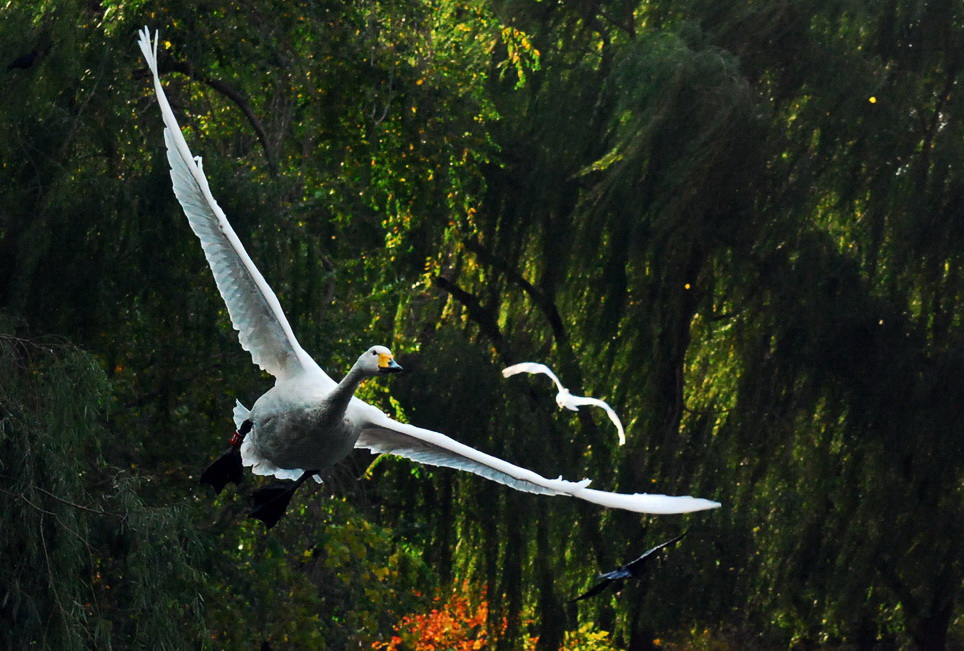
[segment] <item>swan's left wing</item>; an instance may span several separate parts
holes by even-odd
[[[587,405],[599,407],[605,411],[617,429],[619,440],[619,445],[624,445],[626,441],[624,430],[622,423],[615,411],[604,401],[600,399],[588,397],[574,396],[569,394],[569,403],[575,407]]]
[[[684,496],[679,497],[648,494],[623,494],[588,489],[589,480],[574,482],[559,479],[548,479],[530,470],[515,465],[467,446],[439,433],[395,421],[373,409],[368,423],[364,426],[355,447],[368,449],[374,453],[386,453],[404,457],[421,463],[452,468],[473,473],[521,491],[549,495],[566,495],[604,506],[642,513],[663,514],[677,514],[716,508],[721,504],[709,500]]]
[[[193,158],[160,83],[157,62],[157,35],[153,41],[146,27],[139,33],[139,45],[153,76],[155,90],[165,126],[164,133],[174,190],[192,229],[201,241],[202,247],[243,348],[251,353],[254,363],[279,378],[291,376],[305,370],[323,372],[298,343],[276,296],[246,252],[223,211],[213,197],[199,157]]]

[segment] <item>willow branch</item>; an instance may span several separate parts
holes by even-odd
[[[276,175],[277,167],[269,145],[265,129],[246,99],[242,94],[225,83],[200,73],[188,62],[165,61],[160,67],[160,72],[178,72],[198,82],[206,85],[227,98],[238,106],[250,124],[264,152],[269,169],[272,175]],[[146,69],[138,74],[147,75]]]
[[[494,268],[502,273],[529,296],[538,309],[542,312],[548,323],[555,339],[560,347],[567,347],[569,339],[563,320],[555,303],[540,289],[531,284],[524,276],[501,259],[490,252],[477,242],[470,241],[466,243],[466,247],[478,257],[479,261]]]
[[[507,357],[505,347],[505,340],[498,325],[494,311],[491,307],[484,306],[477,296],[466,291],[453,282],[442,276],[436,276],[432,278],[433,285],[445,291],[466,308],[470,319],[476,323],[482,333],[492,341],[497,353],[504,361]]]

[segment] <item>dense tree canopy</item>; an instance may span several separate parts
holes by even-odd
[[[964,232],[964,5],[944,0],[849,2],[554,0],[370,0],[366,2],[22,0],[1,4],[0,183],[0,395],[0,616],[5,646],[211,648],[414,648],[416,641],[449,649],[471,639],[504,648],[730,648],[834,645],[935,648],[964,644]],[[593,477],[599,489],[698,495],[724,503],[713,513],[646,517],[514,492],[477,477],[359,453],[341,464],[270,533],[244,517],[249,483],[215,498],[196,483],[199,470],[225,445],[234,397],[248,404],[270,385],[239,346],[204,260],[171,191],[158,112],[134,34],[144,24],[161,31],[161,73],[175,110],[237,232],[278,295],[302,344],[335,377],[373,342],[390,345],[409,373],[362,387],[363,396],[390,413],[551,476]],[[501,379],[500,367],[528,359],[550,363],[574,393],[603,397],[621,413],[629,442],[622,448],[598,412],[558,412],[544,377]],[[620,594],[569,604],[598,571],[611,569],[685,529],[690,535]]]

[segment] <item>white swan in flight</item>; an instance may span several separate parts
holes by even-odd
[[[548,478],[472,448],[444,435],[397,421],[352,395],[363,378],[401,370],[388,349],[377,345],[364,352],[341,382],[334,382],[298,343],[277,298],[245,250],[211,192],[199,158],[193,157],[173,114],[158,77],[156,33],[153,43],[146,27],[140,32],[139,45],[150,69],[165,128],[164,133],[174,192],[200,242],[242,347],[250,353],[254,362],[276,378],[275,385],[255,402],[250,412],[238,403],[234,415],[238,428],[229,451],[206,471],[201,478],[219,490],[228,482],[240,479],[242,462],[256,474],[296,480],[294,484],[278,483],[255,491],[252,515],[270,527],[282,517],[295,489],[311,476],[345,458],[354,447],[401,456],[422,463],[468,471],[521,491],[549,495],[566,495],[608,507],[653,514],[685,513],[718,507],[719,503],[703,499],[644,494],[621,494],[588,489],[589,479],[577,482]]]
[[[536,374],[541,373],[551,378],[558,390],[556,397],[556,402],[559,407],[573,411],[577,411],[580,406],[589,405],[602,408],[616,427],[620,446],[624,445],[626,441],[623,425],[614,410],[603,400],[589,397],[575,396],[565,387],[551,369],[544,364],[531,362],[522,362],[503,369],[502,374],[505,378],[522,373]]]

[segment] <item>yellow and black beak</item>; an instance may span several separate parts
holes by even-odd
[[[396,362],[391,354],[383,353],[379,355],[378,370],[379,374],[392,374],[401,372],[404,369]]]

